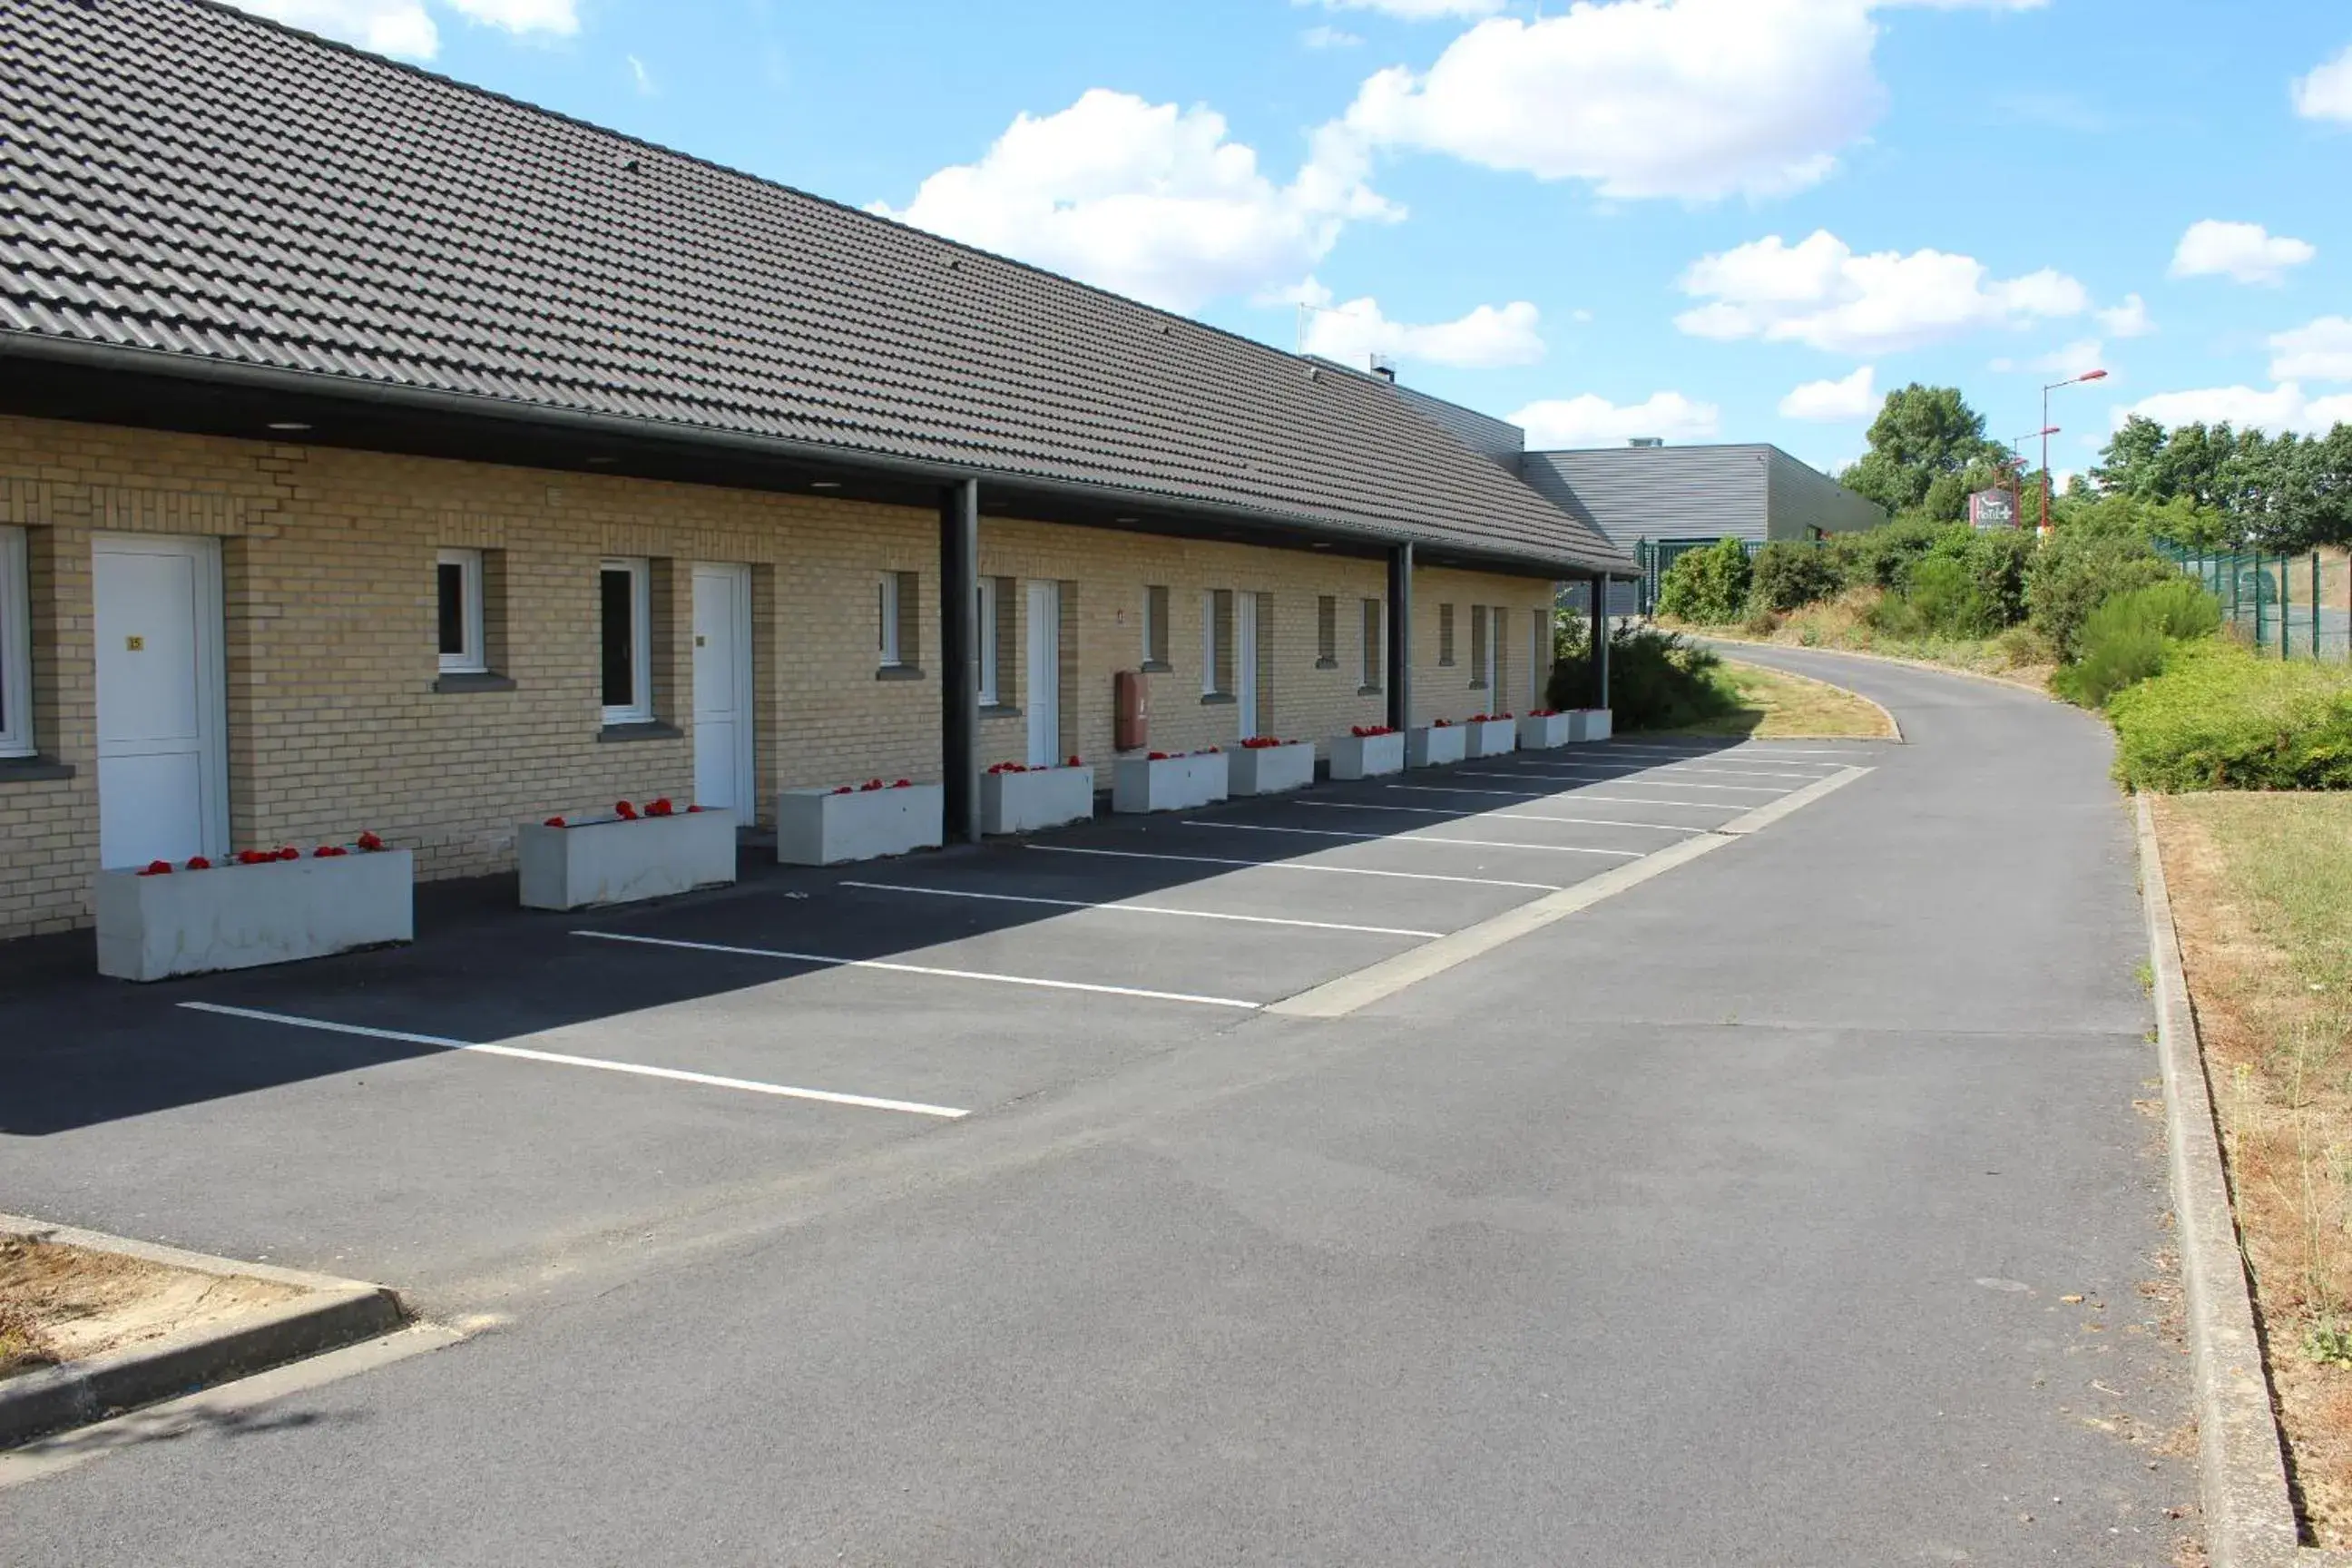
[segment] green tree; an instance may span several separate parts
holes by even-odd
[[[1965,495],[1974,489],[1990,488],[2006,458],[2005,449],[1985,437],[1985,418],[1970,408],[1957,387],[1930,387],[1916,383],[1890,393],[1868,433],[1869,452],[1838,477],[1851,489],[1887,507],[1898,516],[1922,514],[1948,521],[1965,515]]]

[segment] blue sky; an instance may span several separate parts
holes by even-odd
[[[1292,348],[1305,314],[1312,347],[1357,362],[1383,352],[1410,384],[1528,425],[1538,445],[1615,444],[1629,436],[1774,442],[1823,467],[1854,458],[1880,395],[1913,379],[1959,384],[2002,438],[2038,429],[2041,384],[2095,365],[2110,378],[2055,394],[2053,467],[2083,468],[2125,410],[2305,429],[2352,417],[2352,13],[2329,0],[1617,0],[1539,6],[1513,0],[1189,0],[1183,4],[818,4],[784,0],[244,0],[248,7],[423,62],[448,74],[848,203],[874,207]]]

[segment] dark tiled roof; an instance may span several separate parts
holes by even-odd
[[[980,473],[1127,491],[1572,567],[1626,566],[1618,549],[1446,433],[1377,379],[1325,368],[1054,275],[196,0],[0,0],[0,329],[650,421],[670,428],[771,437]]]

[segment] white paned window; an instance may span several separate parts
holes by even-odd
[[[652,717],[649,621],[649,562],[641,558],[604,560],[601,566],[601,672],[604,722],[608,726],[651,721]]]
[[[487,668],[484,650],[483,552],[469,549],[442,549],[436,557],[436,582],[439,668],[444,673],[483,673]]]
[[[30,756],[35,751],[31,707],[29,600],[26,531],[16,527],[0,527],[0,757]]]
[[[896,668],[907,663],[901,649],[901,579],[898,573],[885,573],[877,583],[877,663],[883,668]]]
[[[1000,705],[1000,645],[999,616],[1000,597],[998,579],[984,576],[978,581],[976,610],[977,623],[979,704],[984,708]]]
[[[1379,599],[1364,599],[1361,605],[1361,684],[1367,690],[1378,690],[1383,686],[1385,668],[1384,604]]]
[[[1170,601],[1169,589],[1164,586],[1147,586],[1143,596],[1141,655],[1144,665],[1164,668],[1168,664],[1170,644],[1168,624]]]

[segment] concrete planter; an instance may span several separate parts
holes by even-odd
[[[1225,755],[1217,753],[1197,753],[1154,760],[1145,757],[1123,757],[1114,763],[1113,810],[1120,815],[1190,809],[1227,799],[1230,777]]]
[[[1229,764],[1228,793],[1234,796],[1254,796],[1283,793],[1305,787],[1314,782],[1315,747],[1308,742],[1293,742],[1278,746],[1251,749],[1240,747],[1227,753]]]
[[[1515,750],[1517,743],[1517,725],[1514,720],[1501,719],[1466,724],[1462,727],[1465,734],[1465,755],[1470,758],[1486,758],[1506,754]]]
[[[822,789],[788,789],[778,795],[777,858],[781,864],[831,865],[908,853],[917,849],[940,847],[943,839],[943,788],[939,784],[837,793]]]
[[[1575,721],[1571,740],[1576,742],[1601,742],[1611,739],[1612,731],[1612,710],[1605,709],[1571,710],[1567,716]]]
[[[1353,735],[1334,738],[1329,743],[1330,774],[1333,780],[1349,781],[1388,775],[1401,772],[1405,764],[1405,735],[1401,731],[1364,738]]]
[[[98,968],[102,974],[136,981],[268,965],[414,939],[414,856],[402,849],[245,866],[230,864],[205,870],[145,877],[132,870],[101,870],[95,882]]]
[[[730,810],[706,810],[664,816],[587,821],[561,827],[529,823],[518,826],[517,851],[521,906],[558,910],[630,902],[683,893],[698,888],[732,884],[737,879],[736,818]]]
[[[1407,759],[1409,766],[1419,768],[1459,763],[1464,760],[1466,734],[1465,726],[1449,725],[1444,727],[1430,726],[1412,729],[1407,732]]]
[[[1517,744],[1521,750],[1549,750],[1570,744],[1575,738],[1576,721],[1574,714],[1562,712],[1547,715],[1530,715],[1520,718],[1517,722]]]
[[[1022,772],[983,773],[981,781],[982,832],[991,836],[1025,833],[1092,818],[1094,812],[1094,773],[1091,768],[1064,766]]]

